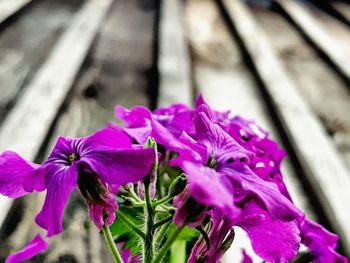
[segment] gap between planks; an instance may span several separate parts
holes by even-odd
[[[0,95],[0,123],[4,119],[6,114],[11,111],[11,108],[15,103],[25,85],[30,82],[38,69],[48,56],[50,52],[64,30],[68,26],[78,9],[83,4],[81,0],[67,1],[39,1],[23,12],[0,34]],[[55,13],[55,18],[52,17],[52,9]]]
[[[255,18],[267,35],[273,48],[285,67],[286,70],[307,103],[320,120],[333,140],[334,140],[341,155],[345,160],[346,165],[350,168],[350,114],[350,92],[345,82],[340,78],[336,71],[330,69],[329,66],[309,44],[305,42],[303,38],[300,34],[288,21],[281,13],[273,10],[257,8],[252,8],[251,10]],[[327,30],[332,35],[342,44],[343,48],[350,44],[350,38],[349,29],[332,17],[317,9],[309,8],[313,15]]]
[[[238,114],[248,118],[253,118],[263,127],[268,130],[273,138],[278,139],[276,132],[273,128],[272,120],[268,116],[268,112],[264,104],[253,77],[245,66],[239,50],[233,41],[229,33],[225,27],[223,19],[212,1],[197,0],[193,0],[189,2],[188,12],[189,36],[193,53],[194,77],[196,85],[209,104],[221,110],[231,110],[234,114]],[[309,202],[306,199],[289,158],[282,163],[282,169],[286,183],[292,197],[296,203],[308,216],[313,217]],[[262,259],[256,256],[252,249],[249,239],[242,229],[235,228],[236,234],[235,240],[232,246],[227,252],[224,257],[225,262],[240,262],[242,259],[242,249],[245,249],[249,255],[254,256],[254,261],[261,261]]]
[[[341,2],[332,2],[330,5],[338,12],[350,23],[350,7],[349,3]]]
[[[350,214],[345,208],[350,202],[350,193],[347,188],[350,184],[350,179],[349,174],[341,160],[341,158],[337,152],[334,145],[328,137],[323,127],[310,110],[285,72],[282,65],[271,47],[266,36],[254,21],[254,19],[249,11],[243,4],[238,1],[223,0],[223,5],[249,56],[264,85],[264,90],[268,96],[282,126],[291,144],[301,166],[321,204],[327,218],[336,232],[340,235],[342,244],[347,254],[350,254],[350,241],[349,237],[350,231]]]
[[[67,106],[55,122],[54,128],[50,133],[50,140],[40,152],[43,156],[47,156],[56,142],[58,136],[69,136],[73,137],[84,136],[101,128],[108,122],[114,120],[113,108],[114,104],[121,104],[126,107],[137,105],[148,105],[149,101],[146,93],[148,82],[145,74],[152,66],[152,35],[154,16],[154,11],[146,10],[138,4],[138,0],[119,0],[112,5],[99,31],[99,35],[80,72],[74,84]],[[78,192],[74,190],[67,207],[63,223],[68,232],[65,231],[50,242],[50,247],[45,258],[44,262],[56,262],[64,259],[80,262],[92,263],[112,262],[113,260],[98,230],[91,221],[88,230],[82,227],[87,217],[85,207],[81,207],[83,201]],[[29,228],[26,218],[22,218],[21,224],[11,236],[11,241],[18,240],[25,240],[22,233],[27,231],[25,237],[33,236],[35,230]],[[25,200],[29,204],[33,203],[33,194]],[[28,218],[32,219],[34,211],[28,211]],[[22,247],[15,242],[14,247]],[[114,51],[117,46],[119,52]],[[80,248],[75,248],[74,244]]]
[[[33,1],[31,0],[0,0],[0,24],[1,24],[9,18],[14,15],[22,9],[27,5]]]
[[[343,48],[337,39],[331,37],[331,35],[327,33],[326,29],[312,16],[305,5],[305,4],[292,0],[277,0],[276,2],[278,6],[282,9],[289,19],[291,19],[296,26],[303,34],[305,38],[318,48],[321,52],[329,61],[346,81],[348,83],[350,83],[350,53],[348,49]]]
[[[86,3],[75,17],[69,27],[61,37],[48,58],[38,71],[35,77],[28,85],[23,92],[17,103],[8,115],[0,128],[0,152],[7,150],[12,150],[17,152],[25,158],[33,161],[37,156],[48,132],[58,112],[68,93],[83,62],[92,43],[104,16],[108,10],[113,0],[91,0]],[[0,219],[0,227],[7,214],[9,206],[11,206],[12,200],[0,195],[0,210],[2,211]]]
[[[270,128],[272,123],[268,120],[262,105],[257,99],[257,93],[251,84],[247,89],[239,89],[240,85],[234,84],[250,84],[246,83],[236,83],[242,79],[242,76],[237,76],[227,67],[222,68],[222,65],[215,65],[220,67],[218,68],[207,67],[204,65],[198,66],[194,65],[197,70],[195,77],[197,84],[202,87],[200,90],[205,96],[209,103],[223,110],[232,109],[232,105],[235,104],[235,110],[239,113],[246,113],[248,102],[249,101],[250,116],[263,121],[266,128]],[[241,249],[245,249],[254,255],[249,240],[244,232],[236,229],[235,245],[226,253],[225,262],[232,262],[233,258],[237,259],[237,263],[241,257]],[[285,162],[283,168],[288,186],[297,204],[305,210],[310,210],[302,196],[301,190],[291,169],[289,162]],[[164,23],[170,23],[178,25],[182,25],[182,12],[175,11],[171,15],[163,10],[176,4],[181,5],[181,1],[174,1],[168,5],[163,2],[160,25],[161,28],[166,28]],[[179,102],[185,102],[189,100],[187,94],[193,93],[188,84],[186,90],[181,89],[184,93],[179,92],[170,94],[169,98],[164,100],[161,96],[158,102],[162,105]],[[216,9],[212,2],[204,1],[190,1],[187,3],[189,7],[194,3],[195,8],[187,8],[189,11],[188,17],[192,18],[191,10],[199,10],[207,22],[211,18],[205,17],[205,11]],[[188,56],[188,52],[182,52],[182,46],[176,45],[171,49],[163,49],[158,56],[160,60],[175,53],[179,56]],[[171,79],[173,86],[180,85],[185,77],[175,74],[172,76],[178,76]],[[178,32],[171,32],[179,37],[178,42],[185,41],[184,29],[177,27]],[[159,93],[167,93],[168,89],[167,82],[161,82]],[[160,62],[160,78],[168,76]],[[232,95],[231,87],[238,87],[234,96],[227,97],[227,91]],[[178,60],[183,61],[189,60],[187,57],[178,58]],[[160,46],[164,45],[163,41],[167,41],[160,37]],[[187,77],[191,73],[182,71]],[[254,257],[257,261],[262,260],[258,257]],[[218,91],[219,86],[224,90]],[[204,5],[204,10],[199,8]],[[190,36],[196,35],[190,32]],[[175,68],[177,74],[180,71]],[[186,65],[185,70],[190,68]],[[237,102],[240,106],[237,109]]]

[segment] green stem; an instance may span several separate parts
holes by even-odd
[[[173,217],[174,216],[170,216],[166,218],[162,220],[161,220],[154,224],[154,227],[155,229],[171,221]]]
[[[169,262],[172,263],[185,263],[186,261],[186,241],[184,240],[176,240],[172,245],[170,249],[170,258]]]
[[[154,222],[155,212],[152,206],[152,199],[150,194],[151,188],[152,179],[156,181],[158,169],[158,160],[157,145],[154,139],[153,140],[150,136],[145,144],[145,148],[153,148],[155,155],[155,160],[149,175],[143,179],[144,187],[144,197],[146,205],[144,208],[145,224],[145,232],[146,236],[143,243],[143,255],[144,263],[151,263],[153,258],[154,250],[154,245],[153,238],[155,229],[154,228]]]
[[[130,197],[126,197],[122,196],[126,201],[130,202],[130,206],[135,207],[144,207],[145,203],[143,201],[139,202],[134,199],[135,198]]]
[[[167,240],[163,247],[161,248],[158,254],[155,259],[154,259],[152,263],[160,263],[173,243],[177,238],[178,236],[184,228],[184,226],[175,229],[171,235]]]
[[[123,261],[118,251],[113,239],[112,235],[108,226],[104,225],[102,229],[104,236],[109,248],[112,255],[116,263],[123,263]]]
[[[143,203],[138,202],[140,203],[134,203],[133,202],[132,207],[144,207],[145,204],[142,202]]]
[[[167,224],[163,225],[157,233],[157,237],[156,238],[155,243],[157,246],[157,248],[161,246],[162,246],[163,242],[164,239],[169,228],[172,223],[170,220]]]
[[[154,220],[154,212],[151,201],[150,192],[150,184],[149,177],[148,177],[144,179],[145,194],[145,198],[146,206],[144,209],[145,219],[146,217],[145,229],[146,235],[144,241],[144,249],[143,253],[144,263],[149,263],[152,261],[153,255],[153,242],[154,226],[153,228]]]
[[[167,206],[163,204],[164,205],[160,205],[160,208],[161,206],[164,210],[169,211],[175,211],[175,208],[171,206]]]
[[[143,200],[139,198],[139,197],[136,193],[134,189],[134,186],[130,186],[129,189],[129,193],[132,198],[136,200],[136,202],[144,203],[143,202]]]
[[[117,214],[117,218],[118,216],[120,220],[121,218],[122,223],[124,223],[126,225],[133,231],[143,239],[147,238],[146,237],[145,233],[136,225],[130,220],[128,216],[124,214],[120,209]]]
[[[168,213],[172,211],[175,211],[175,208],[173,207],[167,206],[163,204],[164,205],[160,205],[153,209],[155,209],[155,212],[159,212]]]
[[[171,195],[168,195],[163,198],[154,202],[153,202],[152,206],[155,207],[159,205],[163,204],[169,201],[173,198]]]

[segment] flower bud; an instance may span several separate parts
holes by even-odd
[[[144,177],[143,181],[146,185],[150,185],[150,196],[153,198],[155,196],[156,188],[156,184],[158,169],[158,159],[157,144],[155,140],[151,137],[148,137],[148,138],[144,145],[144,148],[153,148],[155,152],[155,160],[149,175],[145,177]],[[138,194],[142,199],[144,196],[144,191],[143,186],[140,181],[138,184]]]
[[[78,186],[81,193],[86,200],[86,201],[94,203],[101,204],[104,202],[104,196],[107,191],[108,191],[107,186],[100,181],[97,175],[90,171],[85,167],[81,169],[79,169],[78,182]]]
[[[187,178],[185,174],[183,173],[175,179],[171,184],[169,188],[168,195],[170,196],[174,196],[178,195],[185,189],[187,181]]]
[[[188,187],[186,187],[182,192],[182,193],[175,197],[173,202],[175,207],[177,208],[174,217],[174,223],[179,227],[186,225],[190,227],[196,227],[200,225],[205,218],[207,214],[207,207],[198,203],[195,199],[192,198]]]
[[[104,183],[100,180],[98,175],[91,170],[88,166],[81,164],[78,168],[78,187],[82,195],[85,199],[87,203],[90,217],[98,228],[102,228],[104,224],[108,225],[112,224],[115,218],[115,211],[117,210],[118,206],[114,196],[112,187]]]
[[[148,137],[147,140],[144,145],[144,148],[154,148],[156,151],[157,147],[157,144],[155,140],[151,137]]]

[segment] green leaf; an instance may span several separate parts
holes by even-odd
[[[124,243],[124,247],[126,248],[130,248],[131,250],[132,255],[138,254],[142,252],[142,248],[139,236],[134,233],[134,232],[130,230],[130,228],[119,219],[117,218],[113,224],[110,227],[111,232],[116,243]],[[142,221],[138,218],[140,218],[140,212],[142,215],[142,209],[120,207],[120,210],[129,215],[129,218],[132,219],[133,223],[136,225],[142,225]]]
[[[182,230],[182,231],[177,238],[177,240],[192,241],[193,239],[197,239],[199,236],[199,234],[197,230],[192,228],[186,227]],[[173,224],[172,224],[168,233],[171,233],[177,227]]]

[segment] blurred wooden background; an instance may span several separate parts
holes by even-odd
[[[221,110],[229,109],[248,118],[254,118],[277,139],[289,154],[283,164],[284,175],[293,198],[306,214],[341,236],[340,252],[350,255],[350,99],[350,4],[342,1],[315,0],[311,1],[278,0],[274,1],[200,0],[0,0],[0,151],[7,149],[15,150],[33,161],[40,162],[48,155],[58,135],[81,136],[90,133],[114,120],[113,108],[117,103],[129,107],[139,104],[153,107],[179,102],[192,104],[197,94],[203,94],[209,104]],[[64,228],[69,230],[51,240],[49,251],[30,262],[112,262],[96,229],[87,222],[86,208],[78,193],[74,193],[65,214]],[[43,203],[43,195],[37,194],[13,201],[0,196],[0,263],[12,251],[20,248],[39,230],[32,221]],[[228,251],[224,261],[228,263],[240,262],[240,248],[251,249],[246,237],[237,228],[237,236],[232,249]]]

